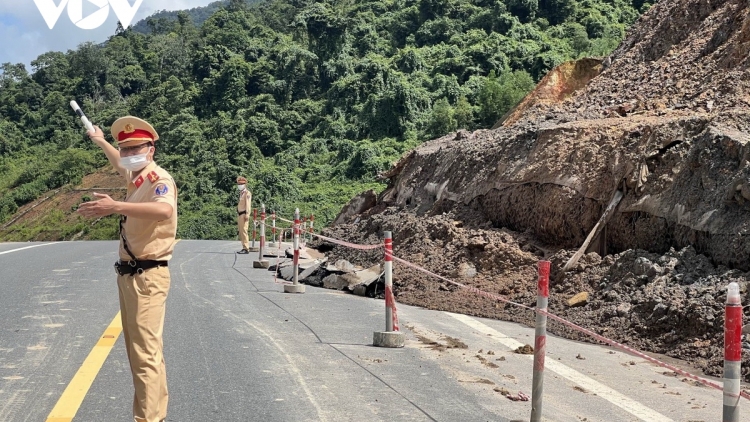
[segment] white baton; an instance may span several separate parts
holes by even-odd
[[[70,105],[79,117],[84,124],[88,131],[93,133],[94,129],[92,124],[88,119],[84,113],[75,100],[71,100],[73,101],[70,101]]]

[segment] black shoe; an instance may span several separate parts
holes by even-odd
[[[237,254],[249,254],[250,251],[247,249],[243,249],[239,251],[238,250]]]

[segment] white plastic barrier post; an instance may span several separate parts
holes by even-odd
[[[250,251],[256,252],[260,250],[259,249],[256,245],[257,229],[257,208],[253,208],[253,224],[252,239],[251,244]]]
[[[533,371],[532,386],[532,408],[530,422],[540,422],[542,415],[544,372],[546,349],[546,334],[547,316],[537,311],[536,318],[535,339]],[[550,267],[551,263],[548,261],[539,261],[538,266],[537,301],[537,310],[547,311],[549,296],[549,281]]]
[[[303,217],[302,236],[302,240],[303,248],[306,244],[308,235],[307,230],[307,217]]]
[[[258,260],[253,263],[253,268],[270,268],[270,262],[264,259],[265,233],[265,221],[266,215],[265,210],[265,206],[263,203],[261,206],[260,233],[259,254]]]
[[[272,242],[271,246],[276,246],[277,239],[276,236],[276,214],[274,210],[272,213]]]
[[[309,234],[310,232],[310,241],[314,240],[313,239],[314,230],[313,228],[314,220],[314,216],[315,215],[311,214],[310,219]]]
[[[384,279],[385,277],[386,328],[386,332],[375,332],[373,338],[373,346],[397,348],[398,347],[404,347],[405,335],[398,331],[397,321],[395,317],[395,300],[392,289],[393,250],[392,247],[392,234],[389,230],[384,233]]]
[[[725,348],[724,371],[723,400],[723,422],[740,422],[740,411],[739,406],[741,382],[741,365],[742,351],[741,347],[742,335],[742,307],[739,286],[736,282],[732,282],[728,286],[725,314],[724,346]]]
[[[300,220],[299,211],[298,207],[295,211],[294,219],[293,252],[293,285],[284,285],[284,291],[288,293],[304,293],[305,289],[304,285],[299,283],[299,278],[298,280],[299,272],[300,234]]]

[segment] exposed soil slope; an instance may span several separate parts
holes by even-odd
[[[113,170],[110,165],[85,177],[77,187],[67,186],[47,193],[35,201],[20,208],[12,218],[0,227],[0,239],[7,241],[36,241],[116,238],[117,234],[116,226],[117,216],[94,220],[86,219],[74,212],[78,205],[86,200],[95,199],[92,194],[94,192],[107,194],[117,200],[124,200],[126,192],[120,176]]]
[[[553,264],[551,311],[597,332],[647,351],[684,359],[711,375],[721,375],[723,358],[723,310],[728,282],[740,282],[745,306],[750,304],[747,279],[750,265],[750,14],[747,0],[662,0],[640,19],[608,61],[612,63],[593,79],[590,71],[599,64],[567,65],[554,73],[568,76],[547,79],[493,130],[460,131],[423,144],[406,156],[383,176],[391,182],[375,206],[329,230],[328,235],[371,244],[384,229],[394,231],[395,254],[443,275],[529,305],[535,304],[536,262],[548,258]],[[533,315],[477,296],[397,265],[395,280],[397,300],[405,303],[531,323]],[[599,239],[598,252],[585,255],[571,271],[562,275],[559,270],[580,246],[617,190],[625,194]],[[381,258],[335,247],[331,254],[364,265]],[[565,301],[579,292],[590,293],[584,305],[570,308]],[[750,382],[750,352],[743,354],[743,377]],[[551,323],[551,332],[579,338],[567,328]]]

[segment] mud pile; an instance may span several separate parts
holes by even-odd
[[[742,287],[744,305],[750,304],[746,281],[750,264],[750,25],[748,2],[735,0],[662,0],[640,19],[597,77],[581,72],[590,81],[561,102],[533,97],[540,92],[566,92],[565,88],[536,90],[494,130],[460,131],[426,143],[412,151],[384,175],[391,183],[374,206],[330,229],[327,234],[352,241],[374,243],[383,230],[394,231],[395,254],[445,276],[530,306],[535,303],[536,260],[549,258],[553,263],[551,311],[587,328],[644,350],[684,359],[711,375],[721,374],[723,338],[723,312],[727,282],[738,281]],[[398,301],[438,309],[531,323],[533,315],[475,296],[397,264],[394,284]],[[598,253],[585,254],[572,271],[560,275],[560,270],[588,235],[617,191],[625,194],[598,239]],[[380,257],[334,248],[331,253],[365,266]],[[565,301],[584,290],[590,297],[583,306],[569,307]],[[750,382],[750,353],[744,353],[743,377]],[[578,338],[567,329],[550,323],[550,332]]]

